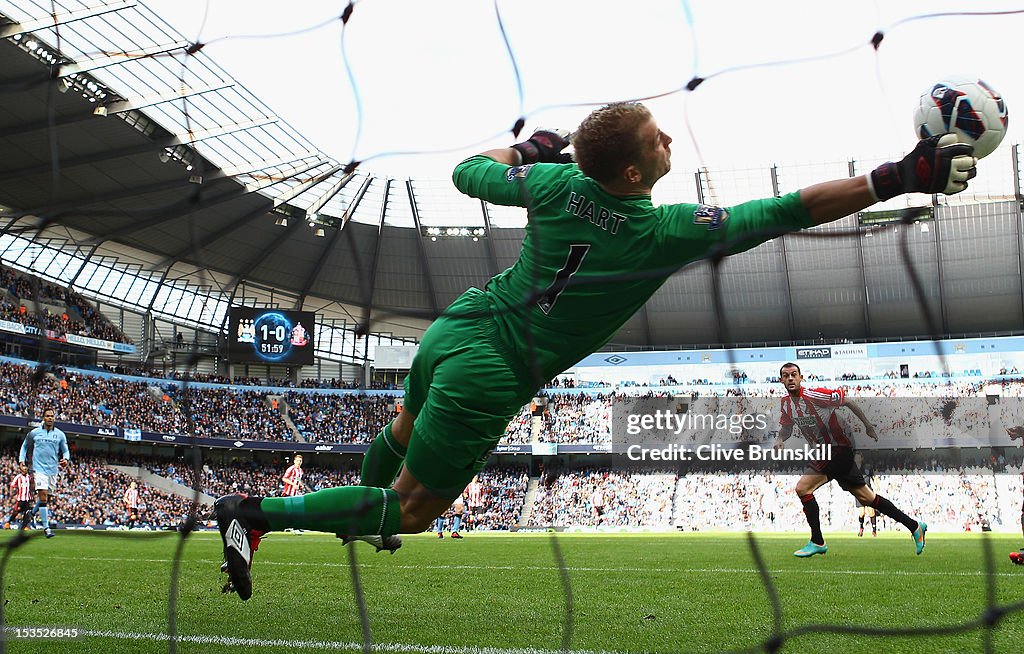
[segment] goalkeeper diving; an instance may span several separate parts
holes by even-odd
[[[374,438],[363,460],[360,485],[330,488],[291,498],[224,496],[215,505],[231,585],[244,601],[252,595],[251,564],[262,534],[287,528],[325,531],[393,552],[401,545],[400,534],[424,532],[453,503],[484,465],[512,417],[533,398],[543,384],[604,345],[678,269],[701,259],[741,253],[781,234],[834,221],[904,193],[958,193],[976,173],[972,147],[947,134],[923,140],[903,160],[883,164],[869,174],[820,183],[786,195],[724,207],[686,203],[655,206],[651,199],[652,187],[671,169],[671,137],[662,131],[648,109],[640,103],[615,103],[593,111],[574,132],[572,157],[564,151],[570,144],[564,131],[537,131],[527,141],[475,155],[455,166],[453,182],[463,194],[494,204],[527,208],[528,224],[518,260],[480,289],[470,287],[425,332],[405,383],[403,410]]]

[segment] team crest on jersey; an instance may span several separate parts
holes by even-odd
[[[507,180],[510,184],[517,179],[525,179],[532,167],[532,163],[528,165],[522,165],[509,168],[507,175]]]
[[[713,230],[717,229],[729,219],[729,212],[721,207],[701,204],[694,211],[694,224],[699,225],[706,225],[709,230]]]

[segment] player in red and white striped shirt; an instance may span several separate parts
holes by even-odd
[[[126,504],[126,508],[133,512],[138,509],[138,495],[137,484],[133,481],[123,495],[123,500]]]
[[[470,515],[474,518],[483,512],[483,486],[476,475],[466,489],[465,494]]]
[[[592,492],[591,501],[594,514],[595,523],[596,527],[602,525],[605,521],[606,500],[604,491],[600,486]]]
[[[294,455],[293,464],[287,469],[281,479],[284,485],[282,496],[289,497],[301,494],[303,472],[302,467],[303,459],[302,455]]]
[[[813,494],[816,489],[834,479],[863,504],[901,523],[911,532],[918,556],[924,549],[927,526],[924,522],[912,519],[897,508],[887,499],[874,493],[868,485],[854,459],[854,443],[835,411],[840,407],[847,407],[865,426],[867,435],[877,441],[875,430],[858,406],[846,397],[842,390],[806,389],[802,387],[803,378],[799,366],[793,363],[785,363],[780,370],[780,379],[789,394],[782,399],[782,414],[780,420],[780,433],[773,446],[781,449],[796,427],[811,446],[831,444],[831,456],[829,460],[812,462],[798,481],[795,489],[803,505],[803,509],[811,530],[811,537],[809,543],[794,553],[797,557],[807,557],[828,552],[820,528],[819,507]]]
[[[139,517],[139,493],[137,487],[137,483],[133,481],[123,495],[123,499],[128,513],[128,527],[135,527]]]
[[[23,523],[28,520],[30,507],[32,503],[32,496],[31,489],[32,479],[28,471],[27,464],[23,462],[19,464],[19,474],[14,477],[10,484],[10,488],[14,496],[15,506],[9,522],[13,525],[20,514]]]

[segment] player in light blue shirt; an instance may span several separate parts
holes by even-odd
[[[25,462],[30,456],[32,464],[33,475],[38,497],[34,510],[38,514],[47,539],[55,536],[49,526],[48,498],[56,483],[60,465],[70,460],[70,454],[66,436],[60,429],[55,428],[55,410],[46,408],[43,415],[43,425],[31,430],[26,437],[19,454],[19,462]]]

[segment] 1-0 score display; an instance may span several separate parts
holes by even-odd
[[[229,319],[229,358],[234,362],[294,365],[308,365],[313,364],[315,313],[272,309],[231,308]]]

